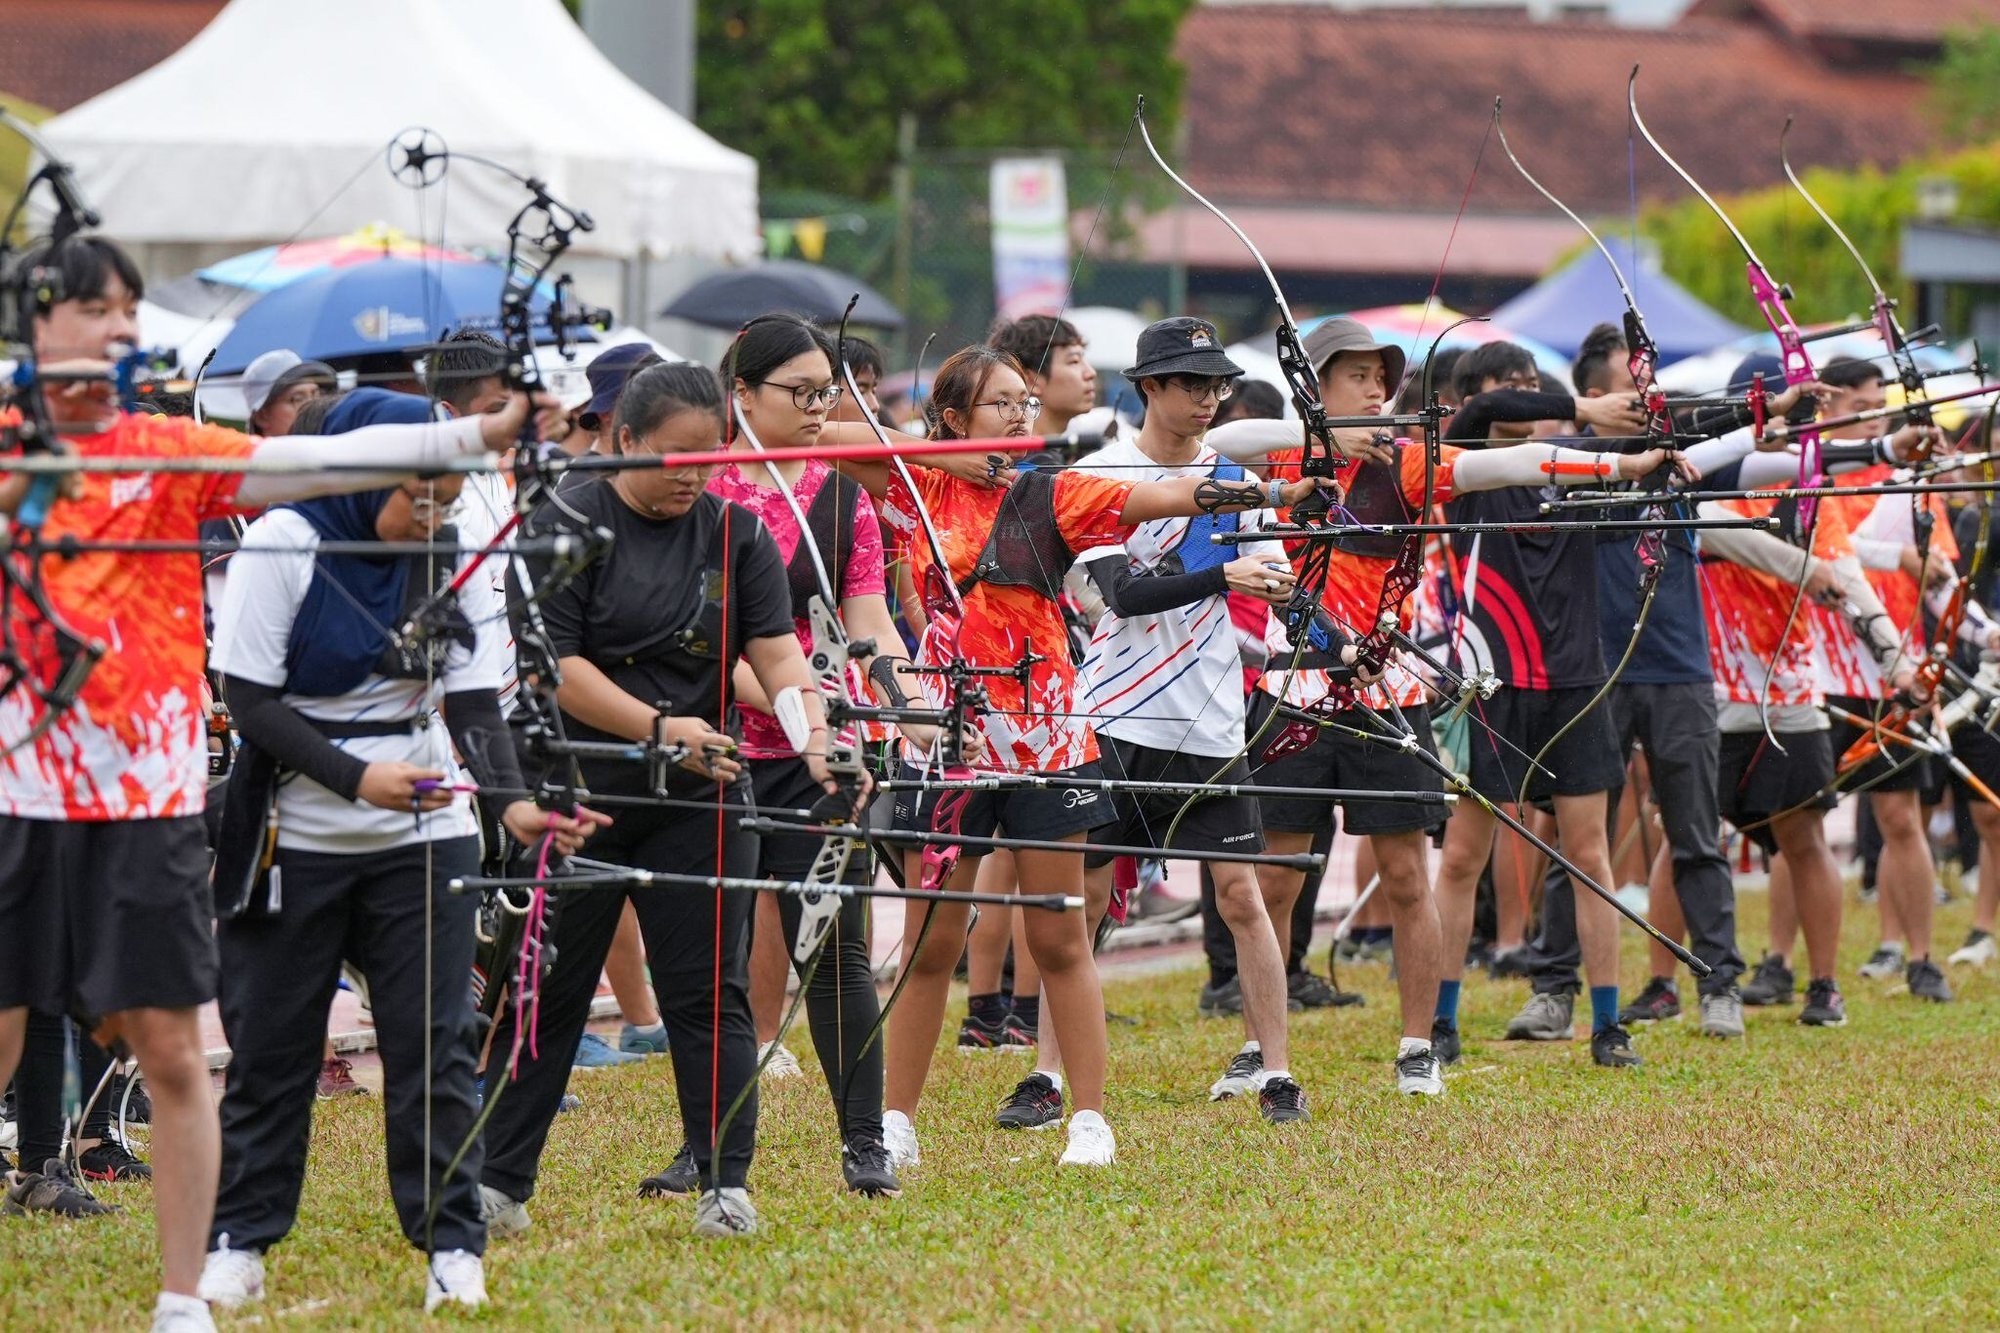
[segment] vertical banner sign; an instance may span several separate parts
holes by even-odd
[[[1066,287],[1069,252],[1067,195],[1063,161],[1058,158],[1001,158],[991,163],[990,192],[996,311],[1001,317],[1009,319],[1036,312],[1054,313],[1061,305]]]

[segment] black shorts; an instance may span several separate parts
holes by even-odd
[[[1923,752],[1890,740],[1882,743],[1878,752],[1843,779],[1852,787],[1876,791],[1928,790],[1935,782],[1930,757]],[[1870,728],[1833,714],[1828,744],[1836,764],[1856,741],[1869,734]],[[1831,706],[1861,717],[1872,717],[1887,706],[1882,701],[1832,695],[1827,701]]]
[[[2000,795],[2000,739],[1975,725],[1966,724],[1952,732],[1952,746],[1954,755],[1979,781]],[[1952,787],[1971,796],[1971,787],[1954,773]]]
[[[1718,803],[1721,816],[1770,854],[1778,851],[1771,816],[1796,808],[1828,810],[1837,806],[1838,796],[1830,788],[1836,769],[1828,731],[1779,733],[1785,754],[1776,751],[1762,732],[1726,733],[1720,737],[1718,772]]]
[[[1285,724],[1281,719],[1264,732],[1253,758],[1257,762],[1251,780],[1259,786],[1390,791],[1443,791],[1442,781],[1435,770],[1419,759],[1388,744],[1374,744],[1332,728],[1321,728],[1305,750],[1266,761],[1263,754]],[[1435,830],[1445,822],[1447,811],[1442,804],[1357,800],[1339,802],[1350,836]],[[1272,832],[1315,833],[1335,828],[1334,801],[1267,795],[1259,798],[1264,827]],[[1400,710],[1426,751],[1436,754],[1427,708],[1414,704]],[[1275,697],[1259,689],[1252,700],[1249,726],[1254,736],[1277,705]],[[1356,730],[1398,735],[1403,727],[1392,718],[1385,717],[1386,727],[1377,727],[1361,717],[1362,709],[1335,717]]]
[[[1097,835],[1098,842],[1163,848],[1170,828],[1174,829],[1171,850],[1199,860],[1204,851],[1261,852],[1264,848],[1257,798],[1245,795],[1204,796],[1188,804],[1191,793],[1142,793],[1107,791],[1117,820]],[[1109,780],[1197,785],[1206,783],[1241,784],[1248,781],[1248,762],[1239,754],[1224,773],[1222,758],[1156,749],[1098,733],[1101,773]],[[1113,859],[1109,854],[1088,854],[1085,863],[1099,866]],[[1186,813],[1175,827],[1174,820],[1185,806]]]
[[[802,760],[795,758],[751,759],[746,765],[759,812],[810,810],[825,794]],[[759,876],[769,879],[803,880],[827,840],[822,834],[767,833],[759,835]],[[873,882],[873,858],[865,842],[853,845],[841,883],[867,885]]]
[[[971,791],[961,815],[959,832],[984,839],[1000,833],[1018,839],[1053,840],[1099,828],[1117,817],[1107,792],[1096,786],[1009,786],[996,790]],[[892,826],[899,831],[932,832],[934,812],[938,801],[953,792],[903,790],[896,793]],[[1094,761],[1071,770],[1047,775],[1053,783],[1065,777],[1094,780],[1101,778],[1099,765]],[[915,767],[904,764],[898,777],[906,782],[922,776]],[[985,849],[967,848],[967,857],[983,855]]]
[[[1561,737],[1540,760],[1540,765],[1527,785],[1527,799],[1532,803],[1558,796],[1585,795],[1608,791],[1624,781],[1624,761],[1607,699],[1570,726],[1598,691],[1596,686],[1542,690],[1502,687],[1491,699],[1472,704],[1469,776],[1474,789],[1491,801],[1513,803],[1520,798],[1529,763],[1561,732]]]
[[[0,1010],[23,1006],[88,1019],[138,1008],[185,1009],[216,998],[218,977],[208,848],[203,818],[198,816],[118,821],[64,821],[0,818]]]

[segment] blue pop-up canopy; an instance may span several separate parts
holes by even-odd
[[[1610,268],[1594,246],[1584,246],[1568,264],[1492,312],[1492,321],[1539,340],[1572,357],[1591,328],[1600,322],[1620,322],[1625,306]],[[1703,353],[1746,334],[1746,330],[1718,314],[1663,274],[1652,259],[1640,256],[1627,239],[1606,236],[1605,243],[1625,273],[1648,330],[1659,349],[1661,364]]]

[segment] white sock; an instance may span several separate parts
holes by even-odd
[[[1397,1059],[1401,1059],[1413,1054],[1430,1053],[1433,1044],[1427,1038],[1411,1037],[1406,1036],[1400,1039]]]
[[[1262,1071],[1257,1077],[1258,1086],[1260,1090],[1264,1085],[1273,1079],[1281,1078],[1290,1079],[1289,1071],[1284,1069],[1273,1069]]]
[[[1050,1081],[1056,1091],[1060,1094],[1063,1086],[1060,1071],[1050,1071],[1037,1069],[1035,1072]]]
[[[186,1314],[198,1313],[205,1317],[209,1315],[209,1307],[207,1302],[197,1297],[162,1291],[156,1299],[155,1313],[176,1312]]]
[[[1248,1040],[1243,1045],[1240,1050],[1239,1054],[1248,1053],[1257,1053],[1261,1055],[1261,1046],[1259,1041],[1255,1040]]]

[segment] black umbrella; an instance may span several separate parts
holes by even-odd
[[[660,315],[732,331],[756,316],[775,311],[792,311],[817,321],[838,321],[856,292],[861,297],[851,319],[856,324],[893,329],[903,327],[905,317],[881,295],[850,275],[799,260],[777,260],[737,269],[724,270],[702,278],[680,294],[662,310]]]

